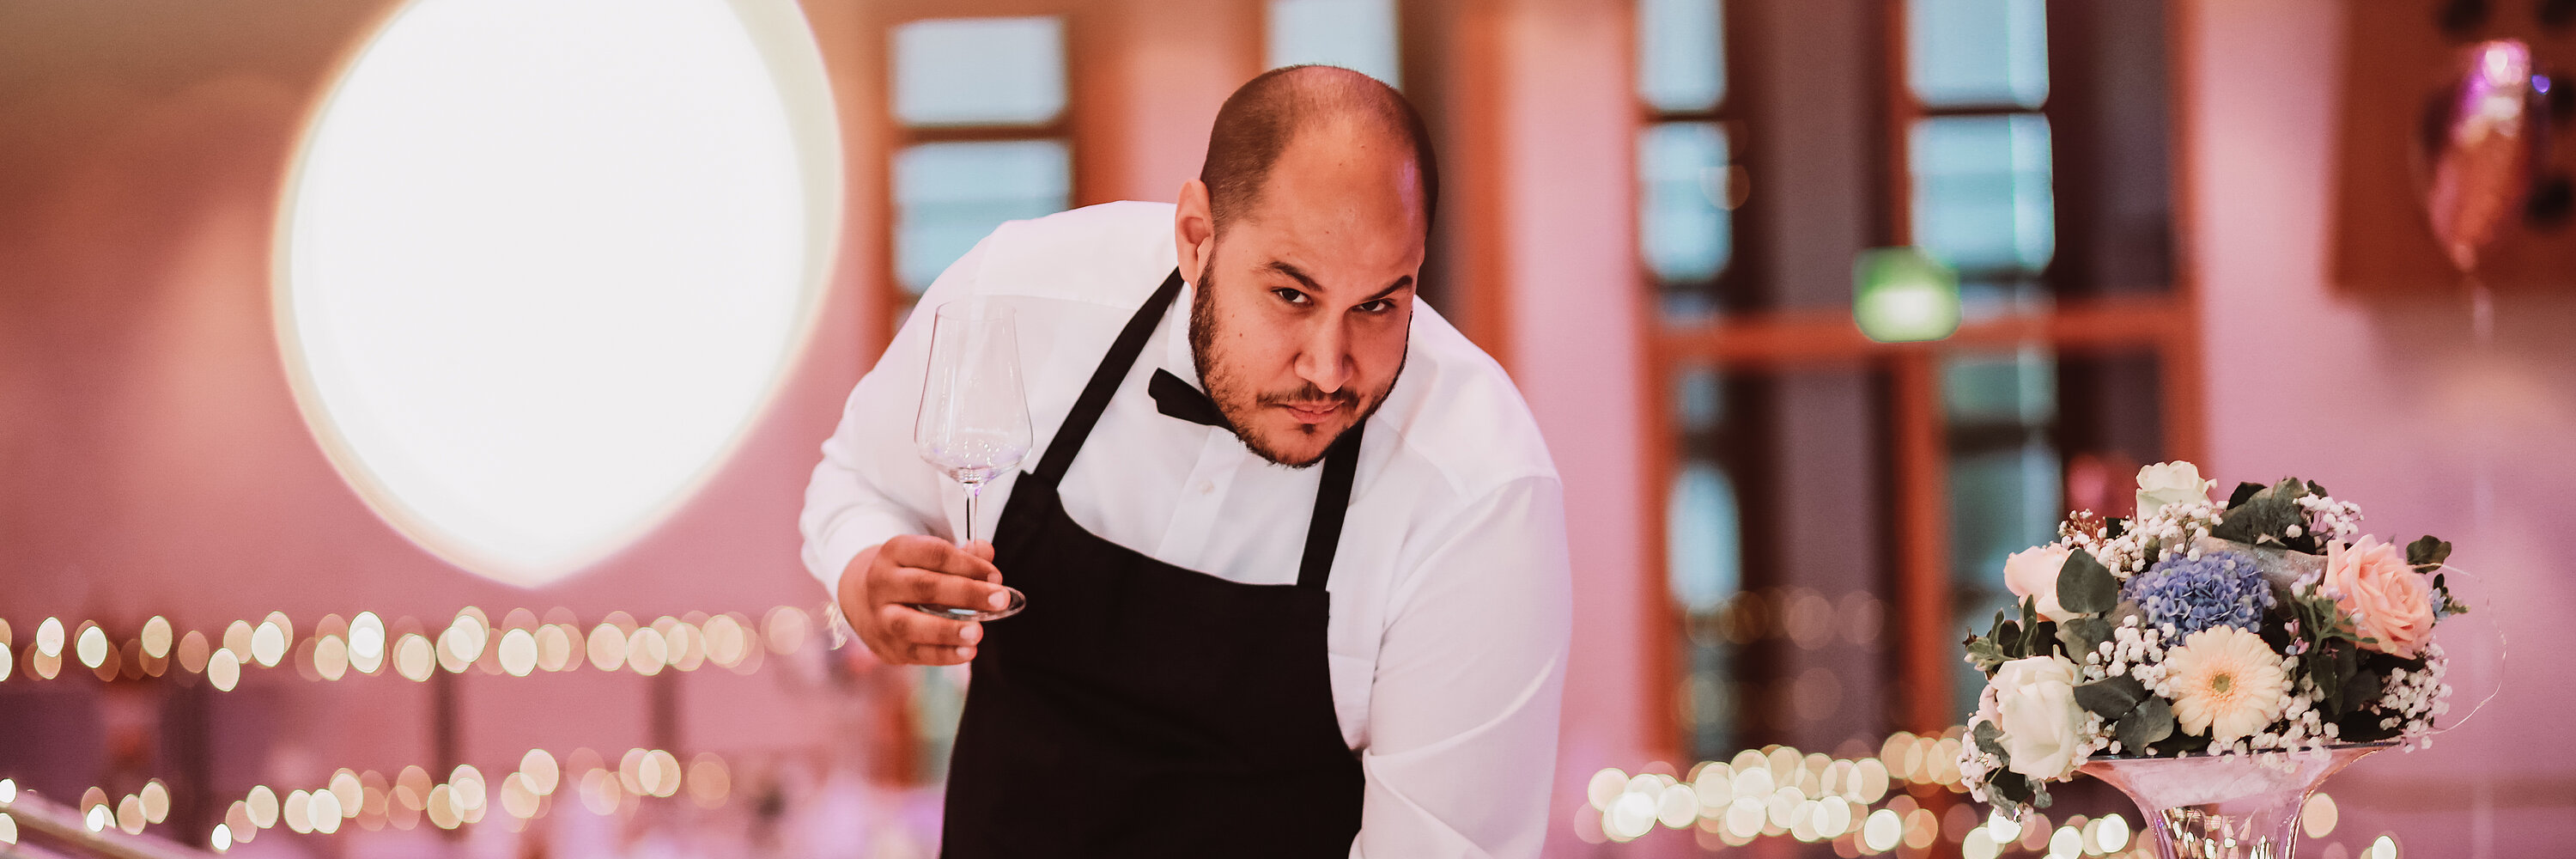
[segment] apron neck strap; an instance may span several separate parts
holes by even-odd
[[[1121,330],[1052,440],[1032,477],[1051,487],[1058,485],[1184,284],[1177,267]],[[1298,587],[1317,589],[1325,587],[1334,562],[1355,477],[1356,464],[1366,422],[1346,431],[1327,451],[1299,569]]]
[[[1366,424],[1364,420],[1348,430],[1327,449],[1322,466],[1323,470],[1300,564],[1298,587],[1321,590],[1328,580],[1337,550],[1353,485],[1358,454]]]

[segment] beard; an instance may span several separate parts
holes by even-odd
[[[1232,431],[1248,450],[1269,463],[1302,470],[1324,460],[1324,454],[1348,432],[1364,424],[1382,406],[1409,358],[1409,347],[1385,385],[1364,398],[1347,386],[1328,394],[1310,382],[1299,388],[1267,393],[1251,390],[1215,359],[1218,322],[1213,307],[1215,259],[1213,252],[1192,296],[1189,338],[1194,366],[1207,392]],[[1357,413],[1357,419],[1330,439],[1310,458],[1298,461],[1244,426],[1257,409],[1290,403],[1328,402]],[[1311,437],[1319,431],[1319,425],[1300,424],[1299,434]]]

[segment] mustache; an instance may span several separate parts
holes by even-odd
[[[1289,392],[1263,394],[1256,398],[1257,403],[1264,406],[1285,405],[1309,406],[1325,403],[1356,409],[1361,402],[1357,393],[1346,387],[1338,391],[1328,393],[1310,383],[1300,388]]]

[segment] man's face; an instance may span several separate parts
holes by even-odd
[[[1301,468],[1319,461],[1329,445],[1380,407],[1402,369],[1425,241],[1418,187],[1410,161],[1391,141],[1321,129],[1304,133],[1282,153],[1254,210],[1230,221],[1222,237],[1202,240],[1192,326],[1193,357],[1209,394],[1250,450],[1275,463]],[[1184,265],[1192,261],[1186,201],[1182,229]]]

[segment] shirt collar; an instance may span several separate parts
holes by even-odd
[[[1161,358],[1162,367],[1202,391],[1206,391],[1204,380],[1199,376],[1190,340],[1190,328],[1193,323],[1191,311],[1196,285],[1185,281],[1183,287],[1167,312],[1161,328],[1164,345]]]

